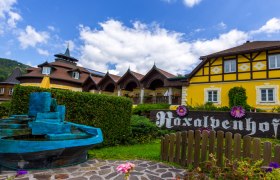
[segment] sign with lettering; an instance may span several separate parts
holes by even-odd
[[[233,133],[239,133],[243,135],[248,135],[258,137],[270,137],[268,138],[276,137],[280,137],[280,113],[255,113],[247,112],[245,117],[241,119],[235,119],[231,116],[229,112],[221,112],[199,111],[191,111],[184,117],[179,117],[175,111],[169,110],[156,110],[150,112],[150,119],[155,122],[158,127],[164,127],[168,129],[179,130],[193,130],[207,128],[217,131],[219,130],[232,132]]]

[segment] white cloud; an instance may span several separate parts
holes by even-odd
[[[209,40],[198,40],[192,43],[192,52],[200,56],[206,55],[211,53],[216,52],[233,47],[241,44],[245,42],[249,37],[248,33],[234,29],[226,33],[222,34],[217,38],[216,38]]]
[[[48,26],[47,28],[52,31],[55,31],[55,27],[53,26]]]
[[[223,22],[221,22],[216,26],[220,29],[226,29],[227,27],[227,25]]]
[[[7,22],[9,26],[9,27],[14,28],[16,27],[16,23],[22,19],[22,17],[17,13],[13,12],[9,12],[9,20],[8,18]]]
[[[183,0],[183,2],[186,6],[191,7],[192,7],[199,4],[202,0]]]
[[[22,17],[16,12],[15,11],[13,7],[17,2],[16,0],[0,0],[0,27],[0,32],[4,33],[5,27],[10,28],[15,28],[18,21],[22,20]]]
[[[37,33],[36,29],[31,26],[28,25],[25,30],[25,31],[20,32],[18,39],[22,48],[24,49],[30,46],[30,47],[34,47],[38,44],[45,43],[48,41],[49,37],[48,33],[43,31],[39,32],[39,30]]]
[[[178,0],[160,0],[165,2],[168,3],[173,3],[177,1]]]
[[[280,19],[278,18],[274,18],[276,17],[272,18],[266,22],[266,24],[261,27],[257,30],[251,31],[252,34],[263,33],[271,34],[274,33],[279,33],[280,31]]]
[[[177,74],[183,74],[192,70],[197,64],[200,56],[218,51],[244,43],[248,38],[248,34],[244,32],[236,30],[232,30],[213,39],[209,40],[197,40],[193,42],[188,42],[183,39],[183,34],[176,32],[169,31],[156,25],[151,25],[151,26],[138,22],[134,22],[133,27],[124,26],[121,22],[114,20],[109,20],[100,24],[101,28],[100,30],[82,26],[80,28],[80,38],[84,44],[80,47],[81,51],[81,58],[80,63],[86,67],[105,72],[109,69],[112,72],[122,75],[129,67],[133,70],[145,74],[152,67],[155,62],[158,67],[176,75]],[[105,64],[110,64],[116,64],[116,69],[111,69]]]
[[[37,48],[37,51],[40,55],[49,56],[49,52],[46,50],[40,49],[42,48]]]

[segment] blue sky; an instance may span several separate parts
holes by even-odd
[[[280,1],[274,0],[155,0],[123,0],[119,1],[113,0],[0,0],[0,57],[14,59],[30,65],[35,66],[45,61],[53,61],[55,53],[63,53],[69,43],[72,55],[80,60],[79,65],[104,72],[108,70],[112,73],[122,75],[129,67],[133,70],[144,74],[151,68],[154,63],[159,67],[175,74],[184,74],[190,72],[199,62],[199,56],[204,55],[242,44],[247,40],[280,40],[280,15],[279,11]]]

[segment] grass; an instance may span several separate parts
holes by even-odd
[[[104,159],[119,160],[128,160],[139,159],[156,161],[160,161],[160,140],[158,139],[154,141],[153,142],[144,144],[128,145],[121,145],[112,147],[108,147],[97,149],[93,149],[89,151],[90,158]]]

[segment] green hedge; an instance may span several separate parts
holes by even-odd
[[[122,97],[110,96],[99,94],[95,94],[84,92],[75,92],[67,90],[55,89],[46,89],[37,87],[25,86],[19,86],[19,85],[15,87],[13,95],[11,107],[11,114],[24,114],[28,113],[29,94],[32,92],[39,92],[46,91],[51,92],[53,97],[57,99],[58,104],[65,105],[66,107],[66,120],[77,123],[82,124],[93,126],[101,128],[103,133],[104,139],[104,145],[113,145],[120,144],[126,140],[131,133],[130,120],[131,119],[132,103],[128,98]]]
[[[6,117],[9,116],[10,107],[11,105],[10,101],[6,101],[8,102],[4,102],[0,104],[0,118]]]
[[[165,129],[163,129],[156,126],[155,122],[151,122],[148,118],[144,117],[145,116],[132,115],[131,120],[131,131],[132,129],[131,135],[127,143],[129,144],[146,143],[150,142],[155,139],[169,133],[175,132],[176,131]]]
[[[137,115],[141,115],[149,118],[150,112],[151,110],[164,109],[169,109],[169,106],[171,105],[167,104],[141,104],[137,105],[134,109],[133,107],[133,114]]]

